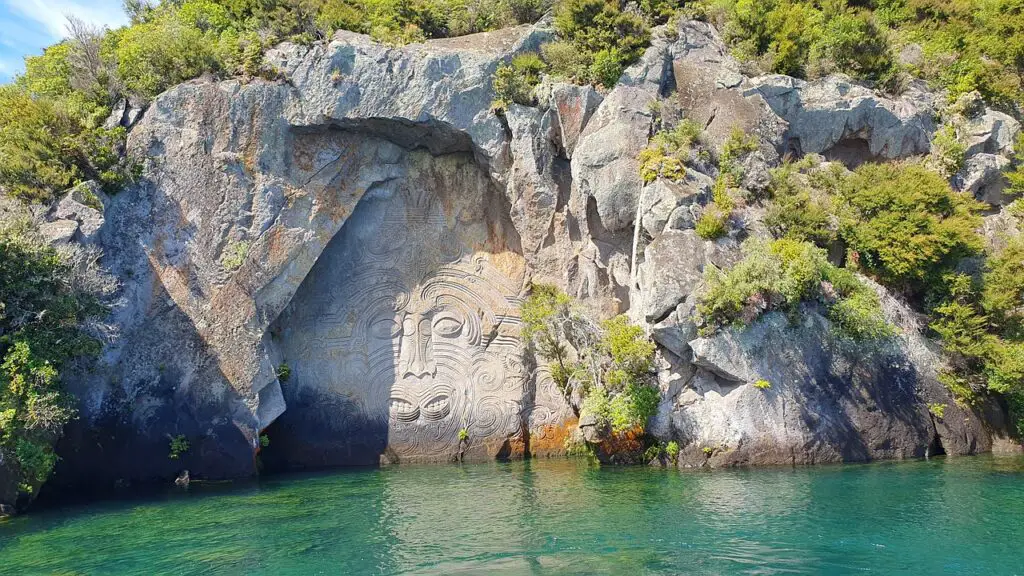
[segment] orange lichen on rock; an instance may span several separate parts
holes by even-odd
[[[561,456],[566,453],[566,443],[578,426],[578,418],[572,417],[563,422],[545,425],[531,431],[529,445],[531,457],[546,457]]]

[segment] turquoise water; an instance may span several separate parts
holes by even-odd
[[[155,498],[44,510],[0,524],[0,574],[421,574],[932,574],[983,575],[1024,574],[1024,458],[975,457],[914,462],[754,470],[684,471],[637,468],[596,468],[579,461],[539,461],[458,466],[406,467],[275,478],[247,485],[194,487]]]

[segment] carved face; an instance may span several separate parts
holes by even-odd
[[[370,203],[365,213],[356,212],[310,274],[310,293],[294,300],[285,342],[296,385],[328,391],[357,405],[364,416],[387,423],[389,448],[408,458],[428,458],[450,454],[458,444],[458,430],[467,429],[473,438],[504,438],[519,431],[525,376],[521,354],[518,288],[491,261],[492,255],[468,249],[481,225],[447,216],[433,199],[404,193]]]

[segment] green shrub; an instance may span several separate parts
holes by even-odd
[[[772,385],[768,380],[760,379],[753,383],[753,386],[761,390],[766,390],[771,389]]]
[[[729,214],[720,209],[712,203],[702,213],[695,226],[695,231],[702,239],[709,240],[714,240],[722,237],[726,235],[728,231],[728,224]]]
[[[9,85],[0,87],[0,185],[11,195],[31,201],[49,201],[60,191],[69,187],[79,178],[81,172],[77,163],[73,161],[75,154],[75,139],[82,129],[81,124],[61,111],[50,100],[35,98],[22,88]]]
[[[261,448],[267,448],[270,444],[270,440],[268,434],[261,434],[259,437],[259,444]]]
[[[604,322],[602,326],[604,332],[601,342],[602,350],[610,356],[613,366],[628,373],[632,380],[640,377],[651,369],[654,355],[656,349],[654,343],[649,340],[641,327],[633,324],[624,316],[620,315]]]
[[[151,20],[109,34],[106,40],[106,48],[116,58],[118,74],[125,89],[142,97],[151,98],[173,85],[198,76],[208,71],[216,71],[223,67],[219,35],[215,29],[202,30],[186,21],[182,15],[168,8],[159,10],[159,15]]]
[[[247,257],[249,248],[249,243],[245,241],[236,242],[232,241],[225,248],[221,258],[221,265],[228,271],[234,271],[241,267]]]
[[[648,384],[632,383],[621,392],[613,395],[605,386],[595,386],[588,393],[582,405],[581,413],[595,416],[600,427],[608,427],[615,435],[644,427],[649,418],[656,414],[659,401],[659,391]]]
[[[75,291],[70,281],[71,267],[56,251],[34,236],[26,223],[16,219],[0,222],[0,360],[0,457],[14,464],[12,468],[22,491],[31,493],[48,477],[57,459],[52,447],[61,434],[64,424],[74,417],[72,402],[61,386],[61,371],[69,359],[98,354],[100,344],[81,330],[81,322],[104,311],[90,296]]]
[[[896,68],[891,48],[884,31],[878,25],[869,11],[847,7],[845,1],[822,2],[823,10],[821,17],[822,28],[812,44],[809,56],[811,67],[819,77],[836,70],[858,78],[877,82],[891,80]]]
[[[566,53],[564,46],[554,50],[557,63],[553,63],[553,69],[558,73],[577,80],[599,84],[610,87],[616,83],[625,68],[640,58],[650,39],[650,32],[644,20],[638,15],[623,10],[617,0],[561,0],[555,7],[555,26],[560,39],[574,48],[578,52],[575,58]]]
[[[723,172],[716,180],[712,188],[712,202],[707,205],[698,220],[695,227],[697,234],[705,240],[713,240],[725,236],[728,231],[728,223],[736,204],[729,191],[733,179],[729,173]]]
[[[678,456],[680,452],[680,447],[678,443],[674,440],[668,442],[665,447],[665,453],[670,460],[670,461],[675,462],[678,460]]]
[[[495,95],[493,106],[496,109],[505,109],[512,103],[528,106],[535,104],[531,93],[533,89],[539,82],[546,65],[536,53],[526,53],[517,56],[508,64],[502,63],[497,67],[492,84]]]
[[[778,309],[794,311],[801,302],[818,302],[827,308],[829,317],[838,333],[854,339],[871,339],[885,337],[893,333],[884,317],[877,295],[850,272],[830,264],[824,252],[809,243],[784,239],[767,243],[747,241],[744,258],[726,273],[710,267],[705,275],[706,289],[699,300],[698,309],[706,333],[728,324],[748,324],[768,310]]]
[[[932,144],[932,159],[938,171],[946,178],[950,178],[963,168],[966,157],[966,145],[958,138],[956,127],[948,123],[936,132]]]
[[[548,3],[543,0],[508,0],[508,8],[516,23],[520,24],[531,23],[535,22],[540,19],[544,11],[548,8]]]
[[[675,181],[680,181],[685,178],[685,165],[689,158],[693,145],[697,143],[700,137],[701,129],[699,125],[691,120],[685,119],[679,122],[671,131],[664,130],[657,132],[651,139],[648,147],[641,151],[638,157],[640,168],[640,173],[645,183],[649,183],[660,177]]]
[[[718,158],[720,170],[734,180],[739,180],[742,176],[741,170],[737,163],[740,158],[749,153],[757,151],[760,145],[757,136],[753,134],[747,134],[738,128],[734,128],[721,147]]]
[[[1008,239],[1005,246],[999,251],[990,255],[987,261],[987,267],[983,277],[983,288],[980,304],[1004,336],[1020,339],[1024,337],[1024,282],[1024,236],[1017,235]]]
[[[1014,150],[1014,163],[1010,170],[1006,171],[1007,186],[1003,193],[1013,196],[1019,196],[1024,195],[1024,131],[1018,137],[1015,143]]]
[[[577,413],[579,409],[573,401],[573,397],[581,386],[585,388],[589,385],[589,375],[577,358],[573,358],[566,333],[566,327],[574,323],[579,314],[575,309],[570,298],[556,287],[551,285],[537,283],[532,285],[530,296],[525,300],[521,309],[521,316],[523,323],[523,338],[538,355],[549,363],[549,372],[554,383],[566,401]]]
[[[840,232],[861,267],[879,276],[882,281],[892,286],[913,291],[923,284],[934,283],[951,264],[963,257],[977,252],[982,246],[975,230],[981,222],[976,212],[983,206],[967,194],[954,191],[944,179],[917,163],[901,164],[864,164],[842,183],[838,190],[842,204],[840,215]]]
[[[616,434],[642,427],[657,410],[660,392],[647,383],[656,348],[640,327],[633,325],[623,316],[611,319],[598,326],[591,324],[575,309],[570,298],[553,286],[535,283],[521,310],[524,338],[538,355],[549,363],[548,368],[554,382],[577,415],[584,413],[595,415],[601,427],[608,427]],[[578,410],[573,402],[576,394],[583,397]]]
[[[787,163],[773,170],[769,190],[772,200],[765,217],[765,224],[775,237],[810,241],[821,247],[828,247],[838,239],[838,220],[831,195],[814,187],[799,171],[798,167],[791,163]]]
[[[929,403],[927,406],[930,413],[936,417],[940,419],[944,418],[945,408],[946,410],[947,405],[942,403]]]
[[[548,64],[550,72],[553,76],[563,78],[572,82],[583,83],[589,82],[590,75],[589,64],[590,57],[576,48],[572,43],[565,41],[555,41],[541,45],[541,51],[544,61]]]
[[[841,72],[856,78],[894,87],[898,71],[886,26],[905,21],[892,10],[885,10],[884,14],[861,7],[849,6],[845,0],[810,1],[806,0],[713,0],[705,11],[717,14],[724,22],[724,37],[741,59],[757,62],[770,71],[801,77],[818,77],[834,72]]]
[[[291,368],[287,363],[281,362],[276,370],[276,376],[281,383],[287,382],[290,378],[291,374]]]
[[[168,457],[172,459],[178,459],[183,454],[189,451],[191,445],[184,435],[178,435],[170,438],[169,446],[170,452]]]

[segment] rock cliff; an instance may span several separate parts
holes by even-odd
[[[608,92],[550,81],[537,88],[538,105],[493,112],[490,78],[499,64],[536,47],[552,34],[543,24],[395,48],[349,32],[312,46],[281,45],[266,56],[280,81],[196,80],[170,89],[141,111],[121,110],[113,121],[130,127],[129,150],[147,162],[140,184],[104,201],[102,212],[69,198],[50,217],[51,238],[101,246],[104,267],[120,280],[99,365],[69,379],[81,414],[57,447],[62,459],[48,488],[100,489],[170,478],[184,467],[197,479],[238,478],[269,470],[390,462],[477,459],[559,453],[573,414],[523,348],[519,308],[530,280],[555,283],[600,316],[627,313],[648,326],[660,347],[662,404],[652,428],[660,438],[681,443],[684,465],[799,463],[973,453],[991,449],[993,432],[974,413],[952,407],[938,420],[926,404],[954,404],[935,376],[938,356],[905,306],[887,296],[887,312],[902,329],[901,336],[867,350],[832,338],[827,320],[810,308],[799,325],[770,314],[747,329],[699,339],[690,315],[705,266],[735,263],[743,238],[765,234],[756,205],[744,208],[732,235],[711,243],[694,234],[694,222],[710,199],[711,176],[691,169],[684,183],[642,182],[637,162],[661,115],[694,118],[717,143],[736,128],[759,135],[760,149],[743,159],[751,188],[767,185],[767,170],[786,154],[818,153],[848,163],[924,154],[934,133],[935,98],[916,85],[898,99],[884,98],[839,76],[809,83],[782,76],[745,77],[710,25],[685,21],[672,30],[659,30],[643,58]],[[1020,130],[1008,117],[993,128],[980,119],[976,155],[1006,156],[1006,133]],[[168,458],[168,441],[183,435],[191,446],[177,458]],[[767,392],[750,386],[758,378],[773,383]]]

